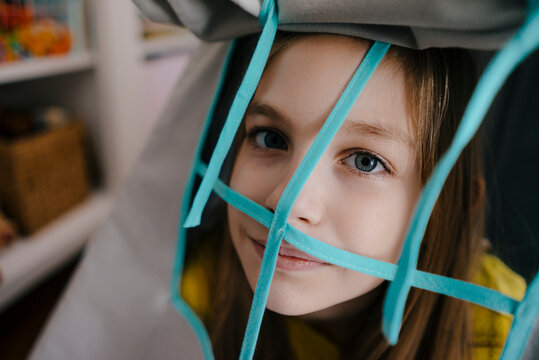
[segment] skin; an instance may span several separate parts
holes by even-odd
[[[393,263],[398,260],[409,220],[420,192],[420,186],[414,159],[414,140],[407,111],[403,73],[400,67],[388,60],[384,60],[373,75],[297,198],[288,219],[290,225],[319,240],[350,252]],[[368,49],[368,42],[337,35],[315,35],[298,40],[279,52],[268,65],[244,118],[246,136],[240,147],[230,180],[230,187],[273,212],[282,193]],[[306,270],[290,271],[276,269],[266,307],[283,315],[301,315],[313,321],[343,319],[356,313],[373,299],[383,280],[378,278],[329,264]],[[262,260],[255,250],[251,238],[266,239],[269,230],[248,216],[229,206],[228,219],[232,241],[250,286],[254,292]]]

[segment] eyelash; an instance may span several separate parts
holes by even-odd
[[[348,151],[346,157],[338,162],[345,166],[350,173],[361,176],[376,177],[382,176],[386,173],[392,175],[393,173],[386,161],[374,153],[363,149],[354,149]],[[365,172],[360,170],[345,163],[344,161],[355,155],[367,155],[373,157],[384,168],[384,172],[375,173]],[[246,136],[250,143],[256,148],[263,151],[286,150],[288,149],[275,149],[260,147],[256,142],[256,138],[259,134],[259,133],[264,131],[273,133],[283,138],[284,142],[288,145],[288,140],[286,136],[276,129],[259,126],[255,126],[247,132]]]

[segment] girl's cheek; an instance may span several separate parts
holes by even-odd
[[[231,187],[240,193],[259,204],[263,204],[267,194],[271,191],[272,187],[271,183],[275,178],[274,173],[270,167],[259,166],[259,164],[250,162],[244,162],[236,168],[231,181]]]

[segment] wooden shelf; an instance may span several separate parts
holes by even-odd
[[[42,230],[33,235],[29,238],[19,239],[16,243],[0,252],[0,266],[3,276],[3,281],[0,285],[0,311],[48,275],[65,263],[80,251],[88,239],[110,211],[111,203],[111,195],[104,192],[96,192],[88,200],[76,207]]]
[[[74,72],[91,69],[94,65],[94,57],[92,53],[85,51],[64,56],[57,56],[22,60],[17,62],[0,64],[0,84],[10,83],[20,81]]]

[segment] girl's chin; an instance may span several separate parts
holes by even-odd
[[[305,298],[305,294],[298,293],[295,289],[291,289],[286,286],[283,288],[278,284],[279,280],[273,280],[266,304],[266,309],[285,316],[297,316],[306,315],[323,309],[328,307],[316,302],[320,297],[309,297]],[[252,291],[254,294],[257,279],[250,279],[249,284]]]
[[[316,304],[308,304],[301,301],[290,301],[290,299],[274,299],[270,296],[266,305],[266,308],[272,311],[281,315],[288,316],[301,316],[311,314],[318,311],[323,310],[318,306],[312,306]]]
[[[266,305],[266,308],[281,315],[288,316],[298,316],[305,320],[327,320],[339,318],[345,316],[351,315],[358,312],[347,306],[348,301],[340,302],[313,302],[312,299],[299,299],[299,301],[290,302],[290,298],[285,298],[275,299],[270,296]]]
[[[301,316],[308,320],[326,320],[352,316],[362,311],[374,302],[379,301],[385,292],[385,286],[379,286],[385,282],[381,278],[369,284],[368,288],[363,291],[358,289],[358,293],[354,294],[347,294],[352,297],[322,297],[323,291],[316,291],[316,294],[310,295],[306,290],[300,291],[297,287],[291,288],[285,284],[279,284],[279,280],[273,280],[266,306],[266,308],[276,313],[286,316]],[[253,292],[254,292],[254,286],[250,285]]]
[[[343,302],[346,303],[346,299],[336,298],[324,297],[322,292],[317,291],[315,295],[305,289],[302,291],[296,287],[292,289],[286,286],[279,287],[278,281],[272,284],[266,305],[266,308],[276,313],[287,316],[304,316],[316,318],[320,318],[331,317]]]

